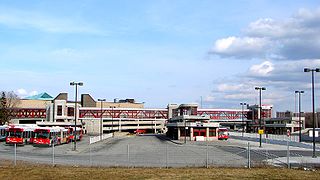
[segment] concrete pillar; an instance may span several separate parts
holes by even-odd
[[[216,130],[216,137],[218,140],[218,130],[219,128],[214,129]]]
[[[180,127],[176,128],[178,129],[177,137],[179,141],[180,139]]]
[[[153,126],[154,124],[154,134],[156,134],[157,130],[156,124],[157,124],[155,119]]]
[[[193,141],[193,129],[194,128],[190,127],[190,141]]]
[[[93,119],[91,120],[86,121],[85,128],[87,132],[87,134],[92,135],[99,135],[100,133],[100,120]]]

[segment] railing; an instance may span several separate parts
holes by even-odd
[[[262,134],[262,138],[265,139],[273,140],[286,141],[288,140],[288,136],[286,135],[267,134]],[[260,138],[260,135],[257,133],[243,133],[243,137],[252,138]],[[289,136],[290,140],[289,138],[290,141],[299,142],[299,136]],[[228,133],[232,136],[242,136],[242,132],[230,132]]]
[[[113,137],[113,133],[108,133],[110,134],[103,134],[102,136],[102,140],[100,135],[98,136],[90,137],[90,144],[92,144],[100,141],[105,139]]]

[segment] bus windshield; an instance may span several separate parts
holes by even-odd
[[[219,135],[228,135],[228,131],[226,130],[220,130],[218,131]]]
[[[21,138],[22,136],[22,132],[18,131],[9,131],[8,133],[8,137],[16,137]]]
[[[45,138],[45,139],[49,138],[49,133],[47,132],[43,132],[39,131],[41,132],[35,132],[34,135],[35,138]]]

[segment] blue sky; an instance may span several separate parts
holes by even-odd
[[[254,1],[245,0],[221,1],[203,0],[199,1],[183,0],[178,1],[160,0],[136,0],[106,1],[102,0],[56,1],[8,1],[0,0],[0,34],[1,90],[14,91],[22,97],[42,92],[47,92],[55,97],[60,92],[69,92],[69,98],[73,99],[74,89],[68,85],[70,81],[84,81],[84,86],[80,88],[80,93],[90,93],[95,99],[104,98],[111,101],[115,98],[134,98],[139,102],[146,102],[146,107],[164,108],[169,103],[186,103],[193,102],[200,103],[200,97],[203,97],[203,106],[207,108],[240,108],[239,102],[257,103],[258,94],[254,89],[255,85],[268,87],[263,96],[265,104],[273,104],[276,110],[295,110],[294,90],[305,90],[303,106],[307,112],[310,108],[310,74],[302,73],[305,66],[320,67],[320,4],[316,1],[270,1],[266,0]]]

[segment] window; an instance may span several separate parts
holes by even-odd
[[[57,107],[57,114],[58,116],[62,116],[62,106],[60,105],[58,106]]]
[[[180,135],[181,137],[185,137],[185,133],[186,131],[186,136],[189,137],[190,135],[190,130],[189,129],[181,128],[180,129]]]
[[[214,129],[210,129],[209,132],[209,137],[217,136],[216,135],[216,130]]]
[[[68,107],[67,110],[67,115],[70,116],[74,116],[74,108],[72,107]]]

